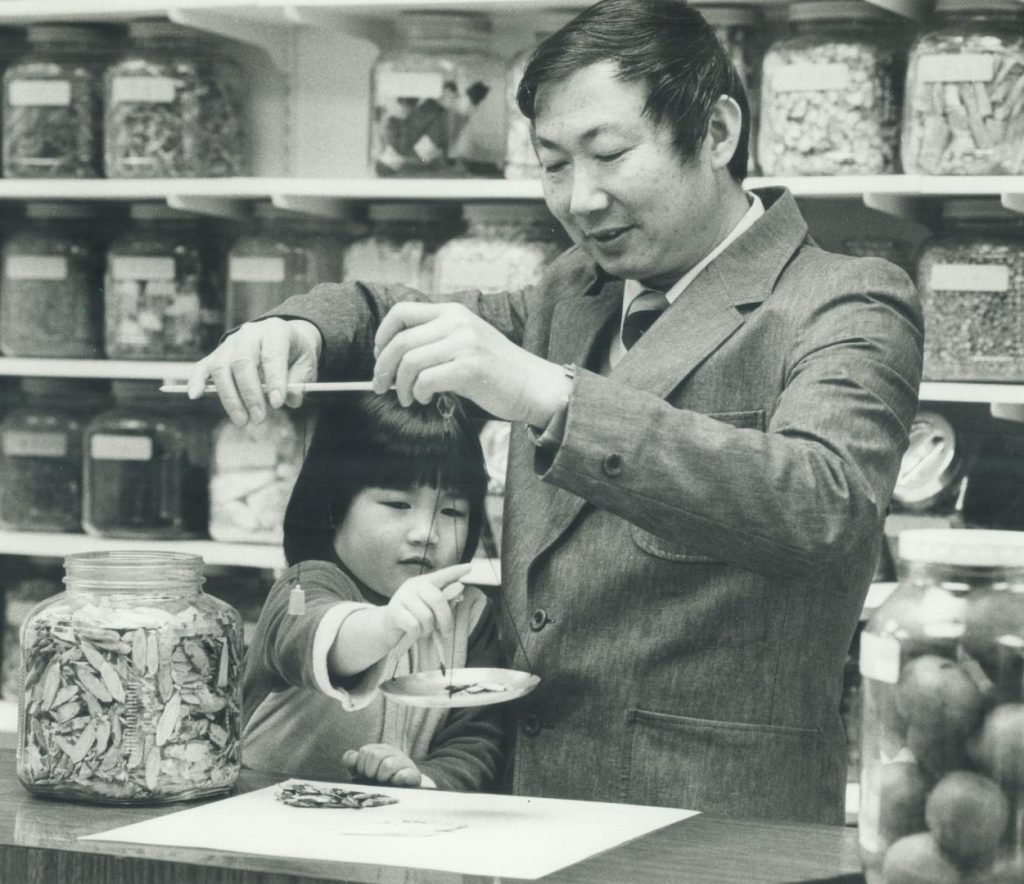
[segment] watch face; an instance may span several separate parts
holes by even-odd
[[[951,424],[941,415],[931,412],[920,412],[911,426],[909,446],[903,457],[893,494],[893,500],[908,509],[925,509],[944,496],[957,481],[959,469],[955,432]]]

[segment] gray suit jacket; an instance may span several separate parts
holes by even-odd
[[[884,517],[917,402],[923,326],[918,296],[906,275],[888,262],[831,255],[815,246],[791,194],[764,190],[766,214],[705,269],[607,377],[581,368],[575,381],[561,445],[552,454],[536,448],[525,426],[514,427],[508,473],[503,552],[503,592],[526,651],[517,650],[516,667],[536,670],[543,683],[520,703],[512,783],[516,793],[688,807],[719,815],[840,823],[843,818],[845,740],[838,708],[844,662],[873,570]],[[531,351],[555,362],[597,366],[621,307],[622,281],[608,280],[580,251],[572,248],[553,264],[537,288],[498,296],[467,292],[444,300],[460,300]],[[395,300],[428,297],[402,288],[327,285],[286,303],[278,312],[315,321],[326,338],[322,376],[368,376],[375,323]]]

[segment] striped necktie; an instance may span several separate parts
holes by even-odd
[[[621,339],[624,347],[629,350],[658,318],[668,305],[667,299],[663,293],[655,290],[645,289],[629,303],[623,323],[621,334]]]

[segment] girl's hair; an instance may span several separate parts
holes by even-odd
[[[309,560],[335,561],[334,536],[356,494],[370,486],[403,490],[426,484],[469,499],[469,512],[466,541],[460,562],[470,561],[475,551],[482,526],[487,477],[478,434],[457,398],[453,415],[446,423],[435,404],[401,407],[394,393],[382,394],[346,394],[318,412],[311,443],[290,498],[284,520],[284,552],[289,565]]]

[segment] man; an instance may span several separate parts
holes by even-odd
[[[326,285],[284,304],[273,318],[245,325],[198,365],[190,382],[193,396],[211,376],[228,413],[238,422],[263,419],[268,403],[258,383],[264,377],[271,407],[300,399],[283,382],[321,376],[373,377],[378,391],[394,383],[403,403],[452,390],[514,424],[508,468],[502,586],[526,650],[514,662],[541,675],[541,685],[519,704],[512,787],[521,794],[682,806],[721,815],[840,823],[844,817],[845,741],[838,709],[843,664],[875,563],[882,522],[916,406],[922,343],[921,307],[907,276],[885,261],[829,255],[814,244],[792,196],[782,190],[745,194],[747,107],[739,79],[701,16],[678,0],[601,0],[543,43],[527,69],[519,91],[520,108],[532,119],[547,205],[575,241],[533,290],[486,296],[471,291],[439,300],[396,286]]]

